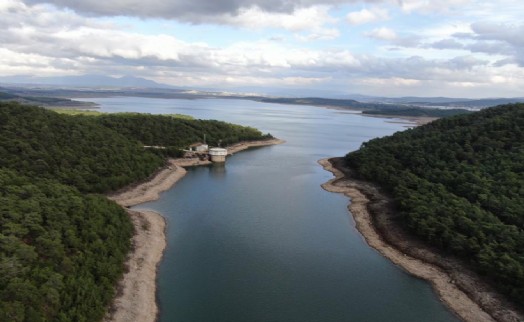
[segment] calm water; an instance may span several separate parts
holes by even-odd
[[[341,195],[326,192],[319,186],[333,177],[316,163],[318,159],[340,155],[359,147],[362,142],[372,138],[387,135],[403,129],[401,124],[388,123],[385,119],[363,117],[357,114],[312,107],[278,105],[236,100],[173,100],[134,98],[93,99],[102,105],[102,111],[131,111],[155,113],[181,113],[207,119],[217,119],[256,127],[286,140],[287,144],[244,151],[229,158],[226,165],[194,168],[172,189],[163,194],[160,200],[138,206],[161,212],[168,220],[168,245],[159,271],[158,292],[162,322],[244,322],[413,321],[456,321],[455,317],[440,303],[428,283],[409,276],[369,247],[355,228],[347,209],[348,199]]]

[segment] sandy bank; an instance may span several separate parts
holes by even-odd
[[[127,210],[135,229],[135,234],[132,241],[133,248],[127,259],[126,265],[128,269],[118,284],[118,292],[103,322],[125,322],[129,321],[146,322],[153,322],[157,319],[158,309],[156,298],[156,282],[157,268],[166,245],[165,230],[166,224],[164,218],[158,213],[151,211],[137,211]],[[116,202],[124,208],[159,199],[161,193],[169,189],[188,172],[182,167],[189,166],[209,165],[211,161],[202,161],[198,159],[170,159],[165,167],[161,169],[144,182],[132,185],[108,196],[108,198]],[[264,146],[285,143],[277,138],[271,140],[242,142],[229,147],[227,151],[231,154],[253,147]]]
[[[328,109],[343,111],[353,112],[355,114],[368,117],[405,120],[407,125],[407,127],[424,125],[440,118],[437,117],[423,116],[405,116],[401,115],[379,114],[365,114],[362,109],[348,107],[330,106],[319,106]],[[398,121],[394,121],[390,123],[399,123],[403,124],[405,122]]]
[[[119,282],[117,295],[104,319],[105,322],[120,322],[131,321],[154,322],[158,314],[158,307],[156,301],[156,280],[157,268],[166,245],[165,230],[166,222],[161,215],[152,211],[135,211],[127,210],[135,229],[135,234],[132,240],[132,250],[128,256],[126,264],[128,270]],[[169,160],[168,165],[159,171],[147,181],[127,188],[117,193],[108,196],[108,198],[116,202],[123,207],[127,207],[158,199],[161,192],[166,191],[185,175],[187,171],[180,166],[176,166],[176,160]]]
[[[242,142],[228,146],[227,148],[228,152],[228,155],[232,154],[254,147],[258,147],[272,145],[276,145],[285,143],[285,141],[280,139],[275,138],[273,139],[268,140],[250,141]]]
[[[348,207],[355,220],[357,228],[364,237],[369,245],[374,248],[397,265],[413,275],[426,280],[430,282],[442,301],[464,321],[478,322],[485,321],[524,321],[523,316],[514,308],[479,279],[477,275],[461,265],[456,259],[445,257],[407,235],[394,221],[394,214],[388,204],[389,199],[371,184],[350,178],[350,174],[343,166],[340,158],[319,160],[324,169],[333,173],[336,177],[321,186],[326,190],[332,192],[342,193],[351,198],[351,203]]]
[[[156,278],[157,266],[160,261],[166,245],[165,234],[165,220],[160,214],[150,211],[143,211],[139,212],[127,210],[135,227],[135,234],[132,240],[132,244],[133,250],[128,259],[127,263],[128,271],[119,283],[117,297],[115,298],[109,311],[104,319],[105,322],[110,321],[126,322],[129,321],[152,322],[156,320],[158,313],[158,309],[155,296],[156,292]]]
[[[179,164],[177,164],[177,159],[169,159],[168,165],[155,174],[151,179],[143,183],[133,186],[130,188],[126,188],[114,194],[109,195],[108,198],[116,202],[123,207],[127,207],[150,201],[156,200],[160,197],[160,193],[169,189],[186,174],[186,170]]]
[[[440,118],[436,117],[422,116],[393,116],[385,114],[361,114],[362,116],[379,118],[383,118],[392,120],[397,119],[404,120],[402,121],[387,121],[385,122],[394,123],[405,124],[408,126],[406,127],[420,126],[431,122]]]

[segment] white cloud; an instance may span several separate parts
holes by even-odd
[[[421,83],[421,81],[416,79],[409,79],[396,77],[392,77],[390,78],[364,78],[360,81],[363,85],[364,84],[375,86],[389,86],[400,87],[413,86],[417,85]]]
[[[395,31],[389,28],[385,27],[380,27],[382,28],[376,28],[371,31],[366,33],[365,35],[371,38],[382,40],[387,40],[389,41],[397,39],[397,35]]]
[[[253,7],[239,10],[235,15],[230,14],[220,15],[209,19],[208,22],[212,21],[221,24],[237,26],[248,29],[258,29],[277,28],[287,30],[296,33],[298,38],[304,41],[317,40],[329,40],[336,39],[340,34],[339,29],[325,26],[336,24],[338,20],[329,14],[329,7],[323,5],[321,6],[313,6],[306,8],[300,8],[291,13],[277,13],[264,11],[258,7]]]
[[[286,86],[341,88],[355,85],[350,90],[366,93],[423,93],[458,93],[458,86],[471,96],[477,91],[480,95],[520,93],[524,87],[523,24],[474,22],[454,17],[425,28],[410,31],[394,20],[409,17],[398,10],[380,11],[378,6],[356,12],[352,19],[353,23],[374,22],[391,15],[387,27],[373,29],[363,35],[385,42],[363,41],[357,34],[353,40],[356,47],[349,47],[347,42],[303,42],[316,40],[341,38],[346,41],[351,34],[342,28],[333,7],[306,0],[295,2],[291,9],[267,10],[262,7],[237,5],[233,11],[208,12],[207,21],[217,24],[241,27],[242,31],[236,35],[233,27],[208,26],[217,32],[217,39],[224,36],[218,33],[226,28],[232,37],[229,41],[202,41],[210,37],[179,37],[176,32],[167,28],[160,33],[142,31],[136,25],[149,23],[147,19],[138,23],[131,19],[123,19],[132,29],[119,25],[111,19],[83,16],[69,10],[63,10],[47,5],[28,6],[19,0],[0,0],[0,27],[3,31],[0,35],[0,74],[5,75],[38,74],[42,76],[78,74],[108,74],[116,76],[132,74],[178,85],[219,87],[223,85]],[[208,27],[184,24],[182,30]],[[390,10],[391,0],[384,0]],[[72,6],[81,6],[72,2],[67,2]],[[117,5],[118,1],[106,6]],[[417,10],[425,10],[419,5]]]
[[[297,39],[298,39],[302,41],[325,40],[332,40],[337,38],[340,36],[340,32],[338,29],[334,28],[317,28],[319,29],[315,29],[311,32],[305,35],[297,35]]]
[[[239,12],[234,15],[231,14],[215,17],[216,22],[235,25],[250,29],[273,28],[281,28],[292,31],[302,31],[321,27],[326,24],[335,23],[337,20],[329,15],[329,8],[326,6],[313,6],[311,7],[298,9],[291,13],[274,13],[262,10],[258,7],[253,7],[239,10]]]
[[[449,12],[468,4],[474,0],[442,0],[438,1],[426,0],[398,0],[398,2],[403,11],[408,13],[415,12],[429,13],[444,12]]]
[[[371,9],[363,9],[359,11],[351,12],[347,15],[347,19],[350,24],[357,25],[375,22],[387,20],[389,17],[387,9],[376,7]]]

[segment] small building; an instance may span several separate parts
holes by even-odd
[[[204,143],[199,142],[197,143],[191,144],[189,147],[189,151],[198,152],[204,152],[208,151],[209,147],[208,145]]]
[[[209,151],[210,158],[212,162],[225,162],[225,161],[227,154],[227,150],[223,148],[210,148]]]

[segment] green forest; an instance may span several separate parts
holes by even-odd
[[[167,116],[129,113],[119,114],[103,114],[97,117],[98,123],[129,138],[134,139],[146,145],[156,145],[168,147],[174,149],[186,148],[190,144],[203,141],[204,134],[206,137],[206,142],[213,146],[233,144],[242,141],[269,139],[273,137],[269,134],[264,135],[259,131],[250,127],[241,126],[220,121],[212,120],[198,120],[186,119],[175,116]]]
[[[350,99],[335,99],[310,97],[302,98],[272,98],[264,97],[255,99],[259,101],[270,103],[301,105],[311,105],[335,107],[343,109],[361,110],[363,114],[376,115],[399,116],[411,116],[418,117],[422,116],[431,117],[445,117],[462,114],[467,114],[471,112],[469,110],[456,108],[450,109],[446,109],[418,106],[415,102],[415,105],[361,102]]]
[[[171,148],[175,153],[188,144],[199,140],[204,133],[212,140],[228,143],[270,137],[254,129],[216,121],[181,119],[165,116],[130,114],[88,116],[59,114],[46,109],[9,102],[0,105],[0,321],[100,321],[114,293],[115,284],[124,271],[124,260],[129,250],[133,227],[125,211],[119,206],[102,195],[148,177],[166,162],[166,156],[144,148],[144,145],[162,145]]]
[[[383,187],[391,194],[399,211],[401,223],[420,238],[446,252],[464,258],[470,266],[521,307],[524,302],[524,104],[513,104],[486,109],[479,112],[441,119],[420,127],[397,133],[388,137],[371,140],[363,144],[359,150],[346,155],[347,166],[356,171],[358,177],[374,182]]]

